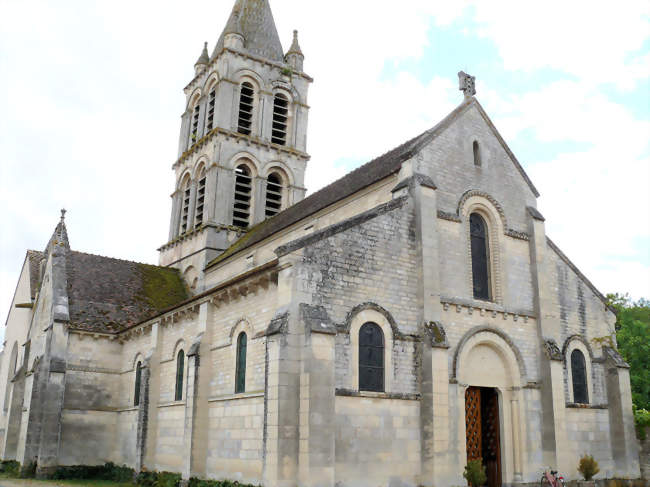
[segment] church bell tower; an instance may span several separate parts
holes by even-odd
[[[293,34],[293,42],[286,54],[282,48],[268,0],[237,0],[226,24],[210,56],[207,43],[194,66],[195,76],[185,88],[186,108],[182,115],[178,155],[174,165],[175,181],[168,243],[160,248],[160,265],[179,268],[193,293],[204,290],[204,267],[245,234],[248,229],[303,199],[305,194],[304,177],[309,156],[306,152],[308,113],[307,93],[312,79],[303,72],[304,56],[299,45],[297,30]]]

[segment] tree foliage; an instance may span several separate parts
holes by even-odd
[[[630,366],[630,376],[633,402],[637,409],[650,410],[650,301],[643,298],[635,302],[630,299],[628,295],[611,294],[607,296],[610,303],[617,311],[616,332],[619,353]]]

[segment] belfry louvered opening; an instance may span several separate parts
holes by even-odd
[[[243,228],[248,228],[250,221],[251,200],[252,184],[252,177],[250,169],[245,165],[239,165],[236,169],[234,202],[233,215],[233,225]]]
[[[196,205],[195,227],[197,228],[201,226],[204,220],[205,193],[206,189],[206,178],[205,171],[202,171],[199,179],[197,188]]]
[[[191,193],[189,180],[184,184],[181,216],[181,225],[180,232],[181,234],[185,233],[188,229],[189,221],[190,197]]]
[[[240,97],[239,111],[238,128],[238,132],[246,135],[250,135],[252,130],[253,113],[254,103],[254,89],[252,84],[248,82],[244,82],[241,86]]]
[[[281,145],[285,145],[287,138],[288,114],[288,108],[289,102],[286,96],[282,94],[276,94],[274,98],[273,124],[272,131],[272,142]]]
[[[214,127],[215,110],[216,102],[216,88],[213,88],[210,92],[208,96],[208,101],[206,123],[206,132],[211,131]]]
[[[190,145],[194,144],[198,139],[198,132],[200,113],[200,105],[197,103],[193,110],[191,126],[190,139]]]
[[[283,179],[279,174],[274,172],[269,175],[267,179],[266,194],[266,203],[265,214],[267,218],[274,216],[281,211],[282,207],[283,189]]]

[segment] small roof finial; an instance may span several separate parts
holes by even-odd
[[[463,71],[458,72],[459,80],[459,90],[464,92],[465,99],[473,97],[476,93],[475,84],[475,77],[468,74]]]
[[[61,221],[63,222],[65,218],[65,215],[67,211],[66,209],[62,209],[60,210],[61,212]]]

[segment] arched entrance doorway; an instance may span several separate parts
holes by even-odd
[[[525,369],[522,357],[512,342],[503,331],[485,327],[481,327],[470,331],[461,339],[454,357],[454,370],[459,386],[459,414],[461,418],[462,435],[459,439],[465,440],[459,447],[463,460],[472,460],[481,458],[488,475],[488,487],[497,487],[522,480],[522,459],[526,456],[524,439],[526,430],[519,419],[523,417],[522,384],[525,384]]]

